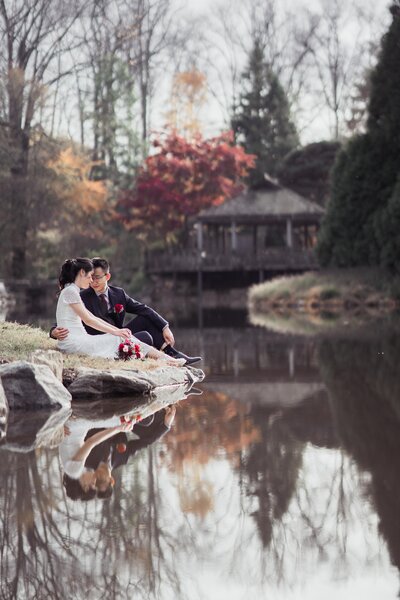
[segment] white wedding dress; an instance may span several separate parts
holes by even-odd
[[[87,333],[80,318],[71,307],[70,305],[79,303],[83,304],[80,294],[79,288],[76,284],[72,283],[66,285],[59,295],[56,312],[56,316],[57,326],[69,329],[68,337],[64,340],[58,340],[58,347],[62,352],[84,354],[92,356],[113,359],[117,357],[118,347],[122,340],[119,336],[115,336],[111,334],[91,335]],[[132,336],[133,341],[139,345],[142,355],[145,356],[152,347]]]
[[[85,460],[74,460],[74,457],[85,442],[85,438],[89,430],[93,428],[107,428],[117,426],[121,424],[120,416],[114,416],[107,419],[95,421],[81,418],[77,418],[71,417],[66,424],[69,430],[68,435],[65,435],[63,440],[59,446],[59,453],[64,472],[70,477],[74,479],[78,479],[82,473],[91,469],[85,468]]]

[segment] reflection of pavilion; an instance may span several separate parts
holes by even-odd
[[[249,326],[240,328],[230,327],[223,328],[213,327],[204,328],[201,332],[194,328],[179,329],[179,344],[189,353],[200,354],[204,357],[207,376],[220,381],[286,381],[290,380],[319,383],[320,379],[317,359],[316,344],[309,339],[295,338],[289,338],[262,328]]]
[[[325,390],[325,386],[321,383],[302,382],[289,381],[287,382],[275,382],[271,383],[265,382],[258,382],[250,383],[239,382],[231,384],[223,383],[206,383],[203,387],[212,391],[227,394],[232,400],[246,402],[260,406],[271,407],[288,408],[296,406]]]
[[[262,328],[247,327],[243,328],[204,328],[201,338],[197,329],[184,329],[179,331],[179,343],[189,352],[200,352],[204,358],[204,367],[207,377],[202,387],[212,391],[225,393],[233,399],[268,406],[274,405],[293,406],[325,389],[320,377],[315,344],[309,340],[297,338],[289,339]]]

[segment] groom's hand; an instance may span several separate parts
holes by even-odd
[[[50,336],[55,339],[60,341],[65,339],[68,337],[69,331],[67,328],[60,327],[56,327],[51,330],[51,332]]]
[[[163,335],[165,342],[171,346],[174,346],[175,342],[174,336],[173,336],[172,332],[168,326],[163,329]]]

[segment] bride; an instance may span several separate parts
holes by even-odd
[[[57,305],[56,314],[57,326],[68,328],[69,332],[67,339],[58,340],[58,347],[62,352],[85,354],[92,356],[113,359],[117,357],[120,338],[127,339],[131,338],[135,344],[139,344],[141,354],[150,358],[161,359],[173,366],[180,366],[185,363],[185,359],[174,359],[134,337],[128,328],[118,328],[93,315],[84,305],[80,297],[80,289],[87,289],[92,280],[93,266],[92,262],[86,258],[67,259],[62,265],[59,278],[60,292]],[[83,325],[82,321],[87,325],[97,330],[105,333],[105,335],[97,336],[88,334]]]

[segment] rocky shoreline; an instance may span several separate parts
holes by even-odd
[[[171,389],[200,382],[204,379],[204,371],[190,367],[174,367],[166,365],[147,370],[126,367],[119,369],[98,369],[85,367],[63,368],[63,355],[57,350],[35,350],[27,360],[18,360],[0,365],[0,415],[4,420],[10,411],[21,409],[69,409],[73,400],[106,398],[112,396],[129,397],[152,393],[163,388]]]

